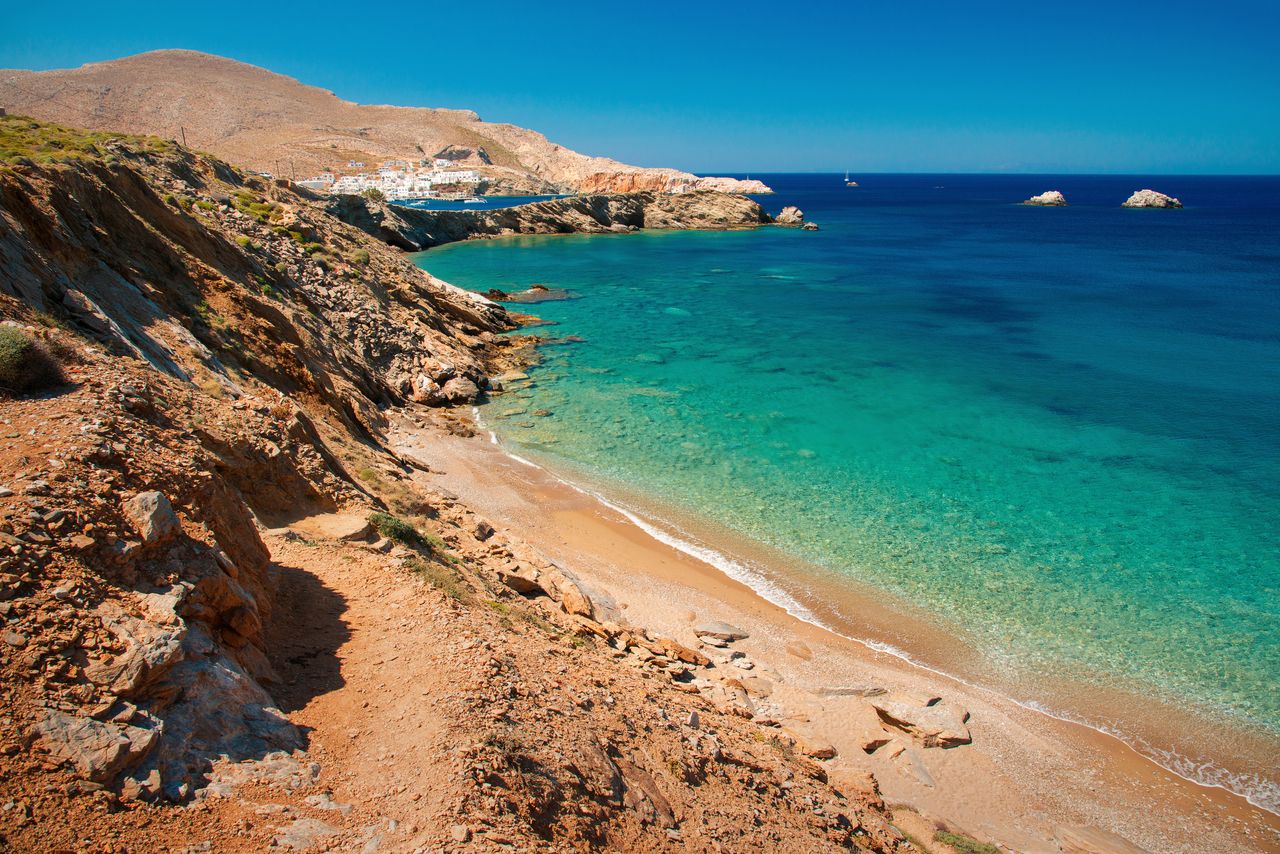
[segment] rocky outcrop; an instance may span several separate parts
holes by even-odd
[[[1067,201],[1063,193],[1057,190],[1051,190],[1025,200],[1022,204],[1033,206],[1067,206]]]
[[[702,190],[733,194],[767,194],[773,191],[761,181],[753,179],[737,179],[722,177],[698,177],[687,173],[656,170],[621,170],[594,173],[586,176],[577,182],[576,190],[583,194],[612,194],[642,192],[680,193]]]
[[[771,221],[758,203],[744,197],[709,191],[672,194],[645,192],[610,195],[578,196],[490,210],[430,211],[370,201],[357,196],[339,196],[330,201],[327,208],[333,215],[384,240],[407,249],[420,250],[466,239],[527,234],[553,234],[626,232],[641,229],[724,229],[753,227]]]
[[[773,220],[780,225],[802,225],[805,221],[804,214],[797,206],[786,206],[781,211]]]
[[[479,392],[488,385],[485,355],[503,349],[495,334],[515,326],[504,310],[492,302],[433,279],[387,246],[387,242],[414,249],[393,230],[379,228],[372,212],[364,208],[341,222],[314,196],[246,175],[222,162],[157,141],[122,138],[97,143],[96,156],[44,165],[23,161],[0,173],[0,291],[67,320],[118,352],[140,358],[171,375],[232,398],[242,393],[240,376],[248,374],[283,392],[323,401],[328,411],[366,430],[378,429],[380,407],[410,399],[429,362],[445,360]],[[36,129],[66,138],[66,144],[88,145],[77,131]],[[19,129],[19,120],[6,118],[6,128]]]
[[[1127,208],[1153,208],[1174,209],[1182,207],[1182,203],[1177,199],[1150,189],[1141,189],[1133,193],[1121,206]]]

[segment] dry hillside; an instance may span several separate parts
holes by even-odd
[[[831,751],[751,716],[737,670],[646,628],[611,620],[572,575],[423,480],[426,464],[394,453],[386,437],[396,430],[468,432],[471,423],[448,408],[500,387],[489,376],[530,358],[504,309],[429,278],[392,248],[330,214],[324,201],[271,184],[161,139],[86,132],[0,117],[0,701],[0,851],[504,850],[909,851],[869,775],[833,783],[819,758]]]
[[[760,182],[698,177],[672,169],[642,169],[601,157],[588,157],[553,143],[540,133],[511,125],[483,122],[473,111],[365,105],[342,100],[335,94],[249,64],[191,51],[167,49],[71,69],[46,71],[0,70],[0,106],[11,112],[79,127],[178,138],[184,128],[187,144],[249,169],[302,176],[354,160],[374,166],[385,160],[430,157],[449,149],[490,178],[490,190],[617,192],[685,188],[743,192],[767,191]]]

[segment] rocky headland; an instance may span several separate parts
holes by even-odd
[[[1121,206],[1127,208],[1153,208],[1174,209],[1182,207],[1182,203],[1177,199],[1151,189],[1141,189],[1133,193]]]
[[[773,221],[757,202],[739,195],[703,190],[671,194],[653,191],[567,197],[505,208],[477,210],[425,210],[347,195],[333,197],[325,207],[330,214],[380,239],[411,252],[462,240],[527,234],[622,233],[644,228],[714,230],[755,227]]]
[[[608,158],[584,155],[550,141],[542,134],[509,124],[485,122],[473,111],[357,104],[279,74],[230,59],[187,50],[161,50],[71,69],[43,71],[0,70],[0,106],[21,114],[77,127],[177,138],[180,127],[187,143],[248,169],[278,173],[276,177],[302,178],[355,161],[372,171],[383,161],[443,157],[480,172],[484,180],[480,190],[492,194],[667,192],[704,189],[736,193],[770,192],[762,182],[697,176],[679,170],[630,166]]]

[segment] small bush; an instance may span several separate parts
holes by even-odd
[[[375,512],[368,517],[369,521],[380,534],[388,539],[407,545],[418,545],[424,542],[422,535],[413,525],[397,517],[387,513]]]
[[[242,248],[248,249],[253,246],[253,242],[249,237],[242,235],[235,237],[235,243]]]
[[[945,831],[935,833],[934,840],[952,847],[966,854],[1002,854],[999,848],[992,844],[984,843],[963,835]]]
[[[361,195],[366,199],[373,201],[385,201],[385,196],[382,191],[376,188],[369,188],[362,191]]]
[[[408,569],[451,598],[463,604],[469,604],[474,600],[470,591],[456,575],[448,568],[421,558],[414,557],[405,564]]]
[[[315,254],[323,251],[324,248],[322,244],[317,242],[307,242],[302,245],[302,250],[309,254]]]
[[[347,259],[351,264],[359,266],[366,266],[370,263],[371,257],[369,252],[363,249],[355,250],[348,254]]]
[[[212,211],[216,206],[212,201],[204,200],[199,200],[194,203],[196,207],[204,211]]]
[[[47,388],[64,383],[66,379],[59,363],[46,346],[24,331],[8,326],[0,327],[0,391],[15,394]]]
[[[178,203],[181,208],[186,211],[190,211],[194,205],[194,201],[192,198],[183,196],[178,199]]]

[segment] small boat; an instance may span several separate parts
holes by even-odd
[[[844,177],[845,187],[857,187],[859,186],[858,182],[850,180],[848,171],[847,169]]]
[[[462,200],[464,204],[484,204],[486,203],[484,199],[476,196],[472,196]]]

